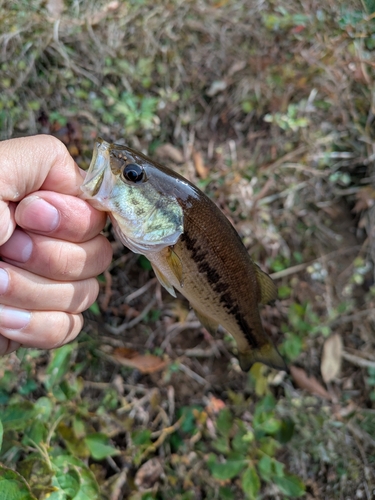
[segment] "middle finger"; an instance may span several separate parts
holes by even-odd
[[[86,242],[80,243],[74,243],[16,229],[10,239],[0,247],[0,255],[4,261],[11,263],[18,267],[47,278],[60,281],[71,281],[80,280],[96,276],[103,272],[110,263],[112,254],[111,245],[105,237],[100,235]]]

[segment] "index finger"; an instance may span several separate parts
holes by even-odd
[[[83,180],[78,167],[63,144],[53,136],[41,135],[7,140],[0,143],[0,245],[6,242],[14,230],[15,224],[13,213],[13,202],[17,202],[29,194],[40,189],[47,189],[64,194],[76,196],[80,194],[80,186]]]
[[[106,213],[98,211],[82,199],[72,196],[49,191],[39,191],[26,197],[18,203],[15,214],[15,220],[18,226],[29,231],[47,235],[50,237],[69,241],[79,243],[87,241],[93,238],[104,228],[106,221]],[[53,217],[53,222],[52,226],[48,209],[53,206],[56,210],[56,217]]]
[[[4,174],[0,178],[0,199],[6,201],[18,201],[28,194],[39,189],[44,189],[77,196],[80,192],[80,186],[83,180],[78,167],[62,142],[53,136],[43,135],[38,135],[7,140],[0,143],[0,167]]]

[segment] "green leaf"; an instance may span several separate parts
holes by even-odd
[[[0,419],[0,450],[1,450],[3,442],[3,425]]]
[[[46,423],[49,423],[54,408],[53,405],[52,400],[46,397],[41,397],[35,402],[34,407],[35,410],[38,416],[38,419]]]
[[[272,473],[272,460],[268,455],[264,455],[259,461],[257,465],[258,465],[258,470],[263,480],[268,481],[269,481],[270,478]]]
[[[10,429],[17,431],[24,430],[28,426],[31,421],[36,415],[36,411],[33,404],[27,401],[22,401],[8,405],[4,410],[0,411],[0,418],[2,421],[5,430]]]
[[[258,475],[254,467],[250,466],[244,472],[242,476],[241,481],[242,488],[244,492],[251,500],[255,499],[260,489],[261,483]]]
[[[66,492],[76,491],[77,492],[74,497],[74,500],[99,500],[99,487],[92,471],[80,460],[70,455],[59,454],[57,457],[51,457],[51,462],[57,475],[53,478],[52,484],[61,491]],[[67,497],[55,496],[52,493],[49,499],[56,500],[67,499]],[[77,489],[77,478],[79,478],[79,486]]]
[[[232,492],[230,488],[226,487],[220,487],[219,492],[219,496],[220,500],[234,500],[235,497],[233,492]]]
[[[151,444],[151,432],[148,428],[143,430],[138,430],[133,432],[131,437],[132,437],[133,444],[137,446],[142,445],[147,445]]]
[[[231,479],[235,477],[242,471],[246,464],[246,460],[229,460],[223,463],[209,463],[208,465],[210,469],[212,474],[216,479],[225,480]]]
[[[364,6],[366,11],[368,15],[371,15],[375,13],[375,0],[363,0]]]
[[[96,460],[102,460],[108,457],[117,455],[121,452],[113,446],[109,444],[109,438],[104,434],[100,433],[96,433],[89,435],[85,438],[85,442],[89,449],[92,457]]]
[[[283,444],[287,443],[292,438],[294,431],[294,427],[295,427],[294,423],[291,419],[287,418],[288,419],[282,420],[280,427],[275,436],[278,441]]]
[[[212,445],[219,453],[227,455],[229,453],[230,449],[229,442],[228,438],[227,438],[223,436],[219,436],[216,440],[212,442]]]
[[[68,344],[57,349],[52,352],[52,358],[47,368],[46,372],[47,376],[44,384],[47,391],[51,391],[54,386],[60,382],[68,371],[70,367],[70,363],[71,355],[74,349],[76,349],[76,344]]]
[[[100,310],[98,303],[96,301],[89,307],[89,311],[93,313],[94,315],[99,316],[100,316],[101,313]]]
[[[36,500],[36,497],[33,496],[26,482],[21,475],[16,472],[1,465],[0,466],[0,482],[1,500]]]
[[[297,498],[303,496],[305,492],[305,486],[301,480],[296,476],[290,474],[286,474],[283,476],[273,478],[274,483],[277,485],[282,494],[292,498]]]
[[[138,262],[142,269],[147,270],[147,271],[152,270],[152,266],[150,262],[145,256],[141,255],[140,255],[138,259]]]
[[[233,424],[233,417],[229,409],[225,408],[225,409],[221,410],[216,421],[216,426],[218,430],[224,437],[228,437],[232,428]]]

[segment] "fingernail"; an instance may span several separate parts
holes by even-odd
[[[3,328],[13,330],[20,330],[28,325],[30,321],[31,317],[31,313],[27,311],[13,308],[4,306],[0,306],[0,328]]]
[[[60,216],[58,210],[52,205],[41,198],[34,196],[30,196],[24,203],[21,214],[19,213],[18,222],[24,229],[36,230],[45,232],[49,232],[57,228],[60,220]]]
[[[7,291],[9,283],[9,276],[7,271],[1,268],[0,269],[0,295],[4,294]]]
[[[9,240],[0,247],[0,254],[1,256],[17,262],[24,263],[30,258],[32,252],[33,244],[31,238],[26,233],[16,228]]]

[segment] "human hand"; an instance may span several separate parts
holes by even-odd
[[[83,322],[81,312],[89,307],[96,299],[99,289],[96,277],[109,265],[112,255],[111,246],[104,236],[99,234],[105,225],[106,215],[94,209],[86,202],[78,198],[84,175],[79,169],[63,144],[54,137],[41,135],[0,142],[0,354],[5,354],[13,351],[22,345],[46,349],[57,347],[74,339],[81,329]]]

